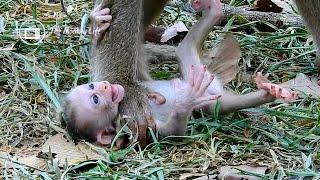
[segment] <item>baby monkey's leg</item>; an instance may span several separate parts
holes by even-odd
[[[213,26],[222,20],[224,16],[221,4],[219,0],[192,0],[192,5],[196,11],[202,11],[202,16],[191,28],[189,32],[183,40],[179,45],[177,49],[177,54],[181,70],[182,78],[187,77],[188,72],[188,68],[193,65],[195,68],[196,72],[200,72],[200,69],[202,65],[201,60],[200,62],[199,52],[202,48],[203,43],[208,34],[211,30]]]
[[[259,90],[258,91],[242,95],[236,95],[232,93],[224,91],[226,92],[221,96],[220,100],[221,106],[220,113],[225,114],[239,110],[247,108],[255,107],[263,104],[271,102],[277,99],[282,99],[287,102],[294,100],[298,98],[298,93],[283,88],[278,85],[270,83],[267,79],[267,76],[262,76],[262,74],[258,73],[255,79],[257,87]],[[214,105],[209,108],[208,114],[213,112]]]

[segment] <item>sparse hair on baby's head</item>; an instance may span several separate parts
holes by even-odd
[[[96,140],[95,134],[94,133],[96,129],[94,125],[90,125],[88,122],[88,126],[87,124],[86,128],[81,128],[77,122],[79,117],[78,112],[77,114],[78,109],[76,108],[76,104],[74,104],[72,100],[69,96],[70,95],[69,93],[63,101],[63,120],[66,126],[67,130],[67,131],[74,141],[84,140],[90,142],[95,142]]]

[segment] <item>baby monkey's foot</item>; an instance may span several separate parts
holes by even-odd
[[[112,20],[112,16],[110,14],[110,10],[109,8],[101,9],[101,4],[94,8],[90,16],[90,18],[92,22],[92,26],[93,42],[95,45],[99,44],[104,35],[106,31],[110,26],[111,20]]]
[[[266,91],[272,96],[275,98],[279,99],[283,99],[285,102],[289,102],[298,98],[299,94],[296,92],[285,89],[280,86],[276,84],[270,83],[267,79],[267,75],[265,76],[263,76],[261,72],[258,72],[256,77],[255,78],[256,84],[258,89],[262,89]]]
[[[224,15],[222,8],[222,6],[220,0],[192,0],[191,2],[193,9],[199,12],[200,11],[206,11],[210,10],[213,14],[212,15],[221,18],[219,17],[223,17]]]

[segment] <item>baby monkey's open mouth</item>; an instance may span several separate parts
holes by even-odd
[[[112,97],[112,101],[116,101],[118,97],[119,91],[118,87],[116,86],[118,85],[111,85],[111,91]]]

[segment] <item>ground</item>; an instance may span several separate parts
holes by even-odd
[[[146,149],[138,150],[129,148],[119,151],[100,150],[102,154],[111,161],[98,161],[82,162],[77,165],[66,165],[62,167],[53,162],[54,154],[43,155],[39,152],[37,156],[47,159],[48,166],[44,171],[19,163],[9,164],[11,156],[41,151],[41,147],[48,138],[58,133],[65,133],[59,120],[57,111],[60,105],[59,99],[74,85],[86,82],[90,79],[88,63],[90,51],[90,36],[71,31],[63,31],[70,27],[84,27],[93,2],[77,0],[72,3],[65,1],[65,5],[73,20],[63,14],[53,13],[60,11],[60,4],[49,5],[38,1],[8,1],[0,0],[0,127],[0,171],[4,178],[24,177],[29,178],[42,177],[48,179],[108,177],[135,179],[175,179],[188,177],[192,178],[218,174],[219,167],[237,165],[263,166],[268,168],[268,174],[262,177],[266,179],[301,178],[305,177],[314,178],[320,177],[319,125],[320,121],[320,98],[314,98],[303,93],[299,99],[289,104],[279,101],[260,107],[233,113],[227,116],[216,116],[196,115],[188,125],[188,134],[184,137],[172,137],[152,143]],[[269,79],[275,83],[281,83],[293,78],[299,73],[310,75],[316,75],[314,47],[311,42],[311,37],[304,28],[294,27],[286,27],[278,28],[268,23],[246,22],[238,17],[215,27],[205,43],[205,48],[209,48],[216,44],[219,39],[228,29],[234,33],[241,46],[240,72],[236,79],[229,83],[227,87],[239,93],[246,93],[256,89],[250,76],[261,70],[270,74]],[[56,31],[45,38],[41,43],[33,45],[22,42],[15,31],[16,26],[33,17],[42,22],[47,31],[56,25],[62,30],[60,34]],[[199,17],[173,5],[169,5],[155,24],[159,26],[173,25],[179,19],[189,27]],[[177,65],[173,64],[151,65],[150,70],[154,77],[164,79],[176,76]],[[242,1],[236,0],[230,5],[249,5]],[[1,17],[5,20],[5,28],[3,28]],[[177,44],[173,40],[170,44]]]

